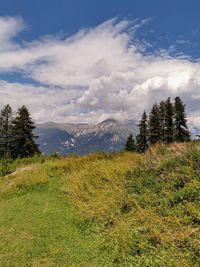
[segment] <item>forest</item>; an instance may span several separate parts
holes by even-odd
[[[13,114],[12,107],[8,104],[0,111],[0,158],[10,158],[14,159],[18,158],[31,157],[35,154],[40,152],[38,146],[35,142],[36,136],[34,136],[33,131],[35,128],[34,122],[31,118],[29,110],[24,105],[18,109],[14,117]]]
[[[136,142],[132,134],[128,137],[124,149],[127,151],[134,151],[143,152],[150,146],[160,142],[167,144],[174,142],[186,142],[190,141],[190,131],[189,133],[187,122],[185,110],[185,106],[183,102],[180,97],[176,97],[173,104],[169,98],[165,101],[161,101],[159,105],[158,104],[154,104],[149,115],[147,115],[145,110],[140,121],[138,125],[139,129],[139,133],[136,137]]]

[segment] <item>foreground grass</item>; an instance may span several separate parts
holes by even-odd
[[[48,192],[34,192],[7,200],[1,201],[0,216],[0,223],[1,227],[0,232],[0,237],[1,241],[0,248],[1,253],[0,260],[0,265],[3,266],[88,266],[91,264],[95,267],[97,256],[96,246],[97,245],[91,236],[87,236],[80,232],[80,231],[74,222],[75,219],[70,210],[68,210],[64,204],[55,194]]]
[[[159,145],[150,150],[144,156],[136,153],[122,153],[112,154],[98,153],[82,157],[74,156],[67,159],[63,158],[42,159],[34,160],[29,170],[1,179],[0,186],[0,239],[4,241],[0,245],[0,266],[200,266],[200,153],[198,144],[182,145],[174,144],[168,147]]]

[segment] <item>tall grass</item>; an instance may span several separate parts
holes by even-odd
[[[78,214],[78,219],[75,223],[82,233],[93,236],[101,243],[100,256],[97,266],[200,266],[200,260],[200,147],[199,143],[181,144],[174,144],[168,146],[159,144],[151,148],[145,154],[127,153],[129,152],[109,154],[101,152],[85,156],[72,155],[68,158],[60,157],[54,157],[32,161],[30,170],[7,178],[0,182],[0,196],[6,197],[12,194],[22,195],[28,192],[42,191],[44,184],[49,191],[56,192],[64,202],[66,206],[70,206],[74,214]]]
[[[134,266],[192,266],[195,264],[200,264],[200,214],[199,210],[200,190],[200,156],[198,144],[174,144],[168,146],[161,144],[157,145],[146,152],[144,156],[134,153],[124,153],[111,155],[111,159],[99,158],[95,155],[86,157],[82,157],[70,163],[70,171],[67,175],[62,177],[62,183],[61,190],[66,193],[70,201],[79,211],[85,224],[92,225],[97,233],[101,236],[106,248],[113,254],[113,260],[115,264],[131,264]]]

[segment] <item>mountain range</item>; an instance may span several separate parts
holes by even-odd
[[[98,151],[113,152],[117,152],[122,150],[127,138],[131,132],[135,137],[138,133],[138,129],[137,125],[135,121],[129,120],[124,122],[113,119],[108,119],[98,124],[82,124],[62,123],[48,122],[41,124],[37,124],[34,132],[38,137],[37,142],[41,151],[47,155],[55,151],[61,155],[79,154],[82,155]]]

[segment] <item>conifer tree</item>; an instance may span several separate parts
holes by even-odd
[[[15,142],[15,146],[13,150],[12,149],[12,153],[14,157],[18,157],[18,156],[22,158],[24,157],[28,157],[32,156],[36,153],[39,153],[38,145],[35,142],[36,136],[34,136],[33,131],[35,128],[34,122],[32,120],[29,111],[24,105],[18,109],[17,114],[13,122],[14,126]]]
[[[190,141],[190,132],[189,134],[187,123],[185,111],[185,106],[182,101],[180,97],[176,97],[175,99],[174,106],[174,127],[175,141],[179,142]]]
[[[147,115],[145,111],[144,110],[144,114],[143,112],[142,118],[138,125],[139,129],[139,133],[137,137],[136,136],[137,144],[137,148],[138,152],[143,152],[147,149],[148,145],[148,130]]]
[[[161,141],[161,133],[160,116],[160,110],[158,105],[156,104],[154,104],[150,113],[149,118],[149,140],[150,144],[154,144],[160,141]]]
[[[165,125],[165,141],[168,143],[170,143],[174,141],[174,137],[173,120],[173,105],[170,100],[170,97],[166,100],[165,105],[166,110]]]
[[[125,152],[126,151],[131,151],[132,152],[136,150],[135,140],[134,139],[132,134],[131,133],[128,137],[124,147]]]
[[[12,109],[10,105],[8,104],[1,110],[0,115],[0,157],[7,157],[10,155],[11,145],[13,140],[12,121],[13,120],[12,115]]]
[[[160,120],[160,124],[161,132],[160,139],[162,142],[166,142],[166,102],[162,101],[161,100],[159,108],[160,112],[160,117],[159,115]]]

